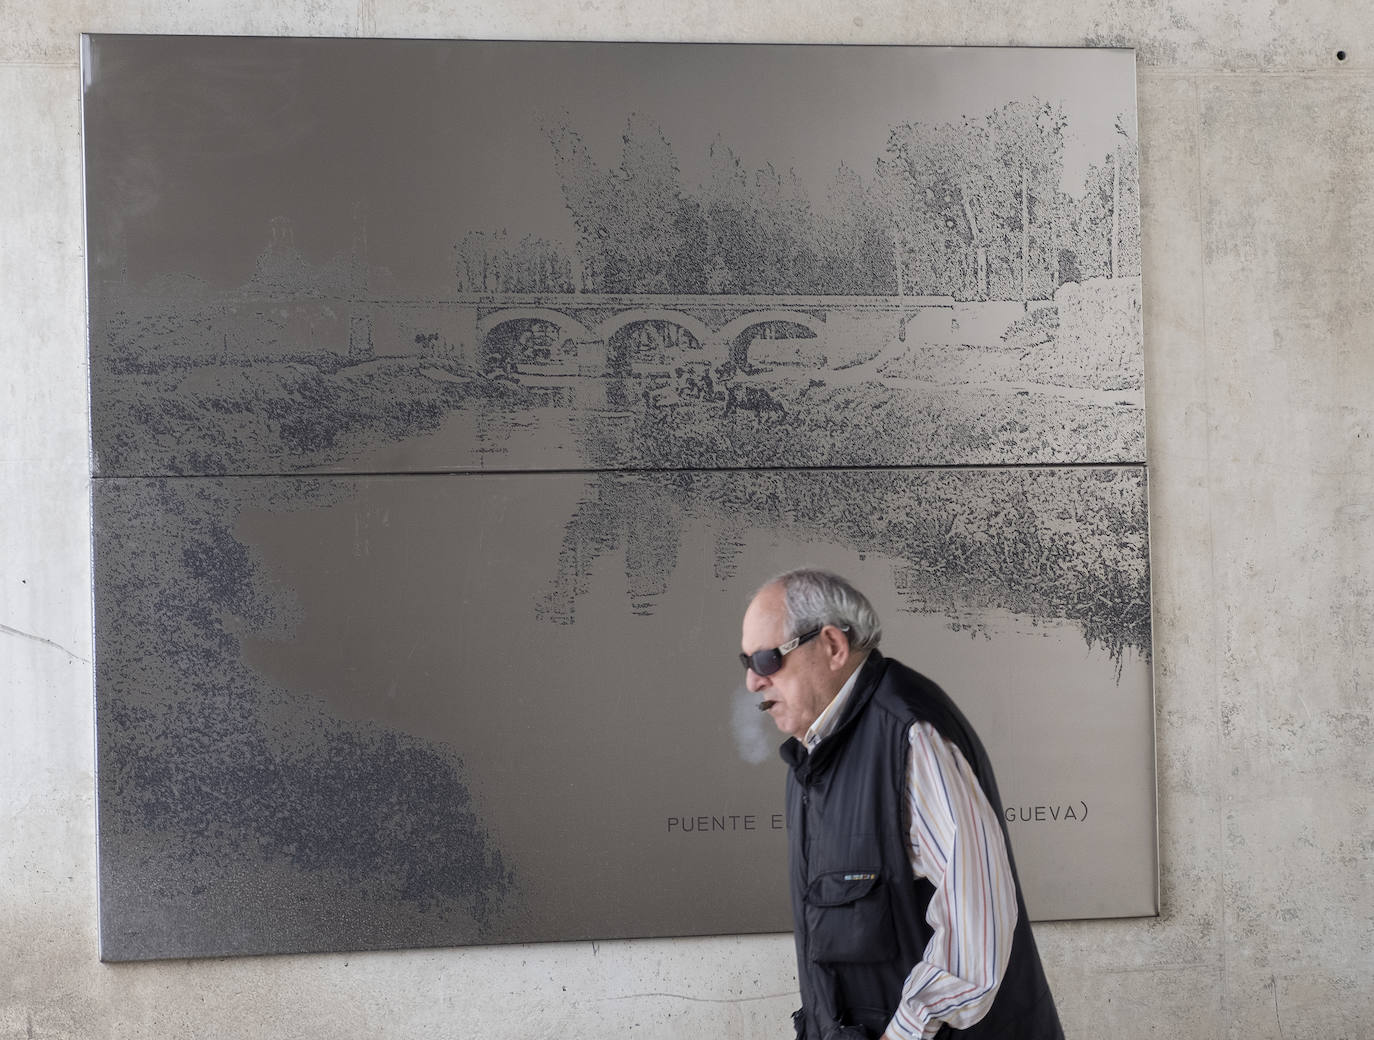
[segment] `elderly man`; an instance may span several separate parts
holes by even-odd
[[[747,670],[747,686],[788,739],[781,751],[790,768],[786,798],[791,890],[802,1006],[794,1017],[799,1040],[903,1040],[936,1036],[1059,1040],[1064,1036],[1032,936],[1003,827],[1000,801],[986,752],[964,716],[936,684],[876,650],[882,628],[868,600],[845,580],[827,572],[803,570],[783,574],[758,590],[743,618],[741,660]]]

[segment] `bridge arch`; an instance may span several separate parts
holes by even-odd
[[[635,308],[616,313],[598,326],[597,332],[605,344],[607,371],[625,376],[644,365],[650,368],[696,360],[709,360],[704,349],[713,335],[708,325],[691,315],[667,308]],[[686,332],[695,342],[695,348],[685,348],[678,342],[658,342],[656,351],[652,345],[638,349],[631,340],[630,332],[634,327],[646,323],[671,326]],[[656,337],[646,331],[641,333],[651,341]],[[650,361],[648,357],[657,354],[657,362]]]
[[[682,312],[668,309],[650,308],[642,308],[619,312],[604,322],[597,330],[598,337],[603,339],[609,343],[613,336],[632,324],[648,321],[663,322],[676,325],[688,331],[696,340],[699,345],[704,346],[712,336],[710,328],[700,320]]]
[[[571,339],[578,343],[591,341],[599,338],[578,320],[564,313],[547,308],[531,307],[511,307],[497,310],[478,320],[476,330],[478,342],[484,341],[491,332],[500,325],[508,322],[521,320],[542,321],[558,326],[563,339]]]
[[[529,364],[543,371],[557,370],[572,371],[588,361],[587,351],[599,351],[593,335],[581,321],[559,311],[543,307],[510,307],[494,311],[477,321],[477,363],[483,371],[499,370],[514,372]]]
[[[747,345],[739,342],[751,327],[777,322],[784,322],[806,328],[817,341],[824,339],[826,326],[824,321],[808,313],[782,310],[768,310],[747,313],[726,324],[717,335],[731,358],[737,364],[744,365],[747,361]]]

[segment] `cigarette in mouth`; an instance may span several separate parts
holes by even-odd
[[[766,700],[760,702],[757,706],[758,710],[767,712],[776,702],[772,700]]]

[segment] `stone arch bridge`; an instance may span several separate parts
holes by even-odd
[[[949,334],[954,301],[948,297],[665,295],[474,293],[440,301],[377,301],[369,336],[376,354],[391,354],[415,349],[414,343],[480,367],[583,376],[645,374],[654,370],[669,371],[693,362],[718,367],[731,363],[740,371],[784,365],[822,369],[860,358],[889,342],[914,336],[944,340]]]

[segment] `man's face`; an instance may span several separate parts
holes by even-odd
[[[838,629],[826,628],[821,636],[801,645],[786,655],[779,670],[768,676],[759,676],[750,667],[746,674],[747,689],[758,694],[779,730],[800,740],[836,694],[846,678],[847,644]],[[746,654],[777,647],[787,640],[784,634],[785,614],[782,589],[771,584],[761,590],[750,604],[743,618],[741,649]],[[836,642],[844,645],[837,651]]]

